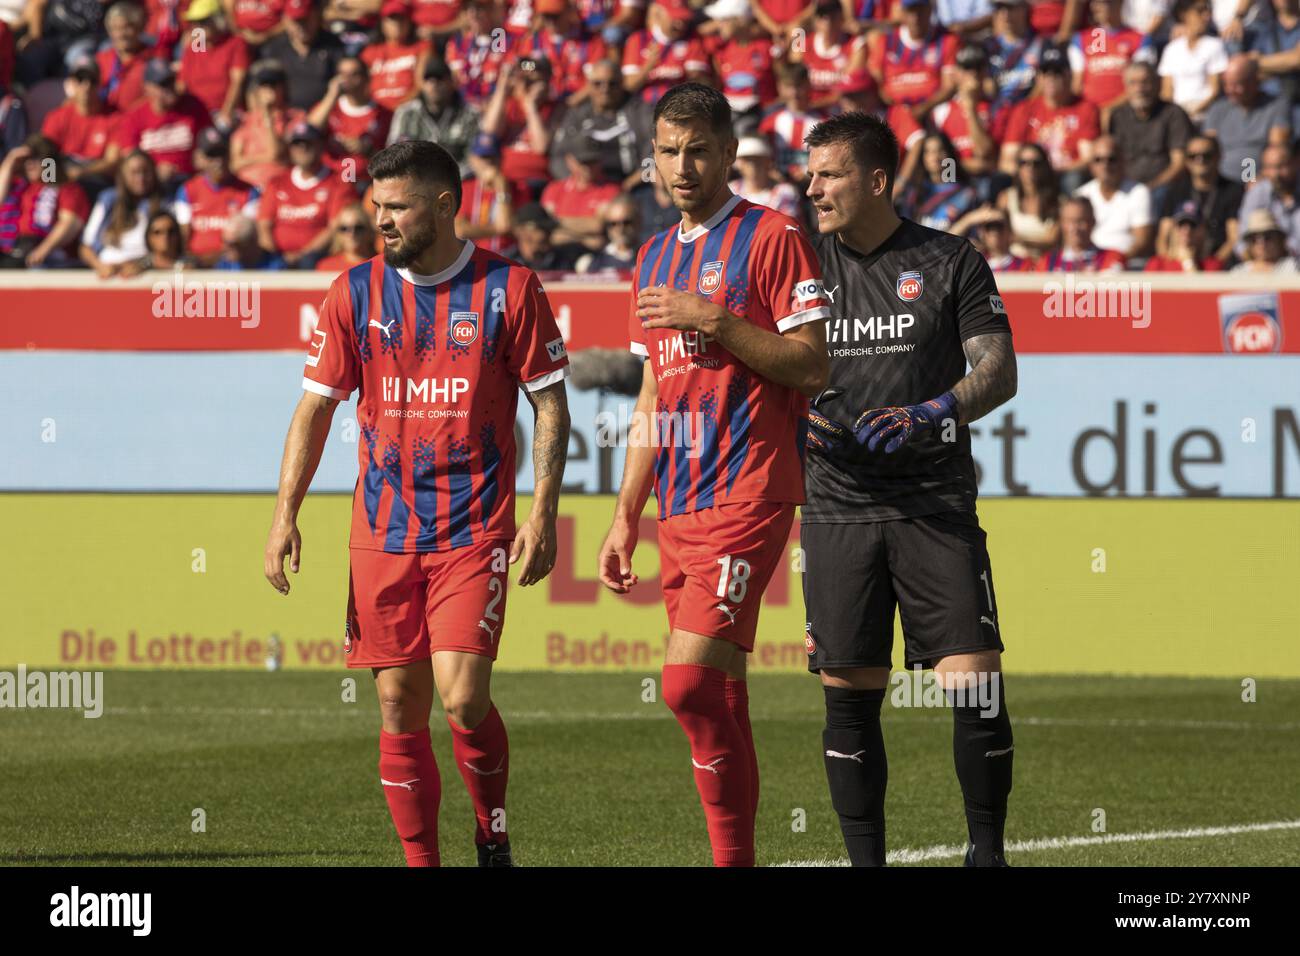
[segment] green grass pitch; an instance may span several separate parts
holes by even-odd
[[[377,779],[377,708],[368,674],[357,673],[357,703],[341,701],[345,672],[106,672],[104,716],[94,720],[72,711],[0,710],[0,862],[9,865],[401,865],[402,858]],[[1007,837],[1011,865],[1296,865],[1300,853],[1300,681],[1260,681],[1257,703],[1242,703],[1236,681],[1158,678],[1012,677],[1006,683],[1015,732],[1015,779]],[[708,865],[708,846],[684,737],[662,702],[642,703],[642,674],[498,674],[493,689],[511,737],[510,832],[520,866]],[[760,864],[833,862],[844,858],[836,820],[829,806],[820,753],[821,693],[810,675],[764,675],[751,678],[751,707],[763,781],[756,842]],[[951,715],[942,710],[895,709],[886,701],[885,731],[890,763],[888,817],[890,850],[915,851],[894,860],[919,865],[955,866],[965,830],[951,756]],[[471,809],[453,762],[446,722],[435,712],[432,734],[443,780],[441,839],[445,865],[473,865]],[[204,810],[207,832],[191,832],[193,810]],[[1105,812],[1105,833],[1092,828],[1097,810]]]

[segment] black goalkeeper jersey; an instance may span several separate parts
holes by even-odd
[[[828,349],[831,359],[830,384],[844,389],[844,395],[822,407],[822,413],[851,428],[860,414],[868,408],[922,403],[951,389],[967,372],[962,342],[976,335],[1011,332],[1008,318],[990,268],[968,240],[905,220],[881,246],[864,257],[832,235],[815,235],[812,240],[821,263],[832,316],[827,322]],[[892,454],[855,445],[847,461],[829,460],[811,451],[806,457],[806,497],[801,520],[807,523],[848,523],[878,521],[955,510],[974,511],[977,489],[968,427],[961,425],[945,443],[942,427],[914,437]]]

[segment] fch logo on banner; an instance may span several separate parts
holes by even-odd
[[[1224,351],[1231,353],[1276,353],[1282,349],[1282,328],[1278,293],[1254,293],[1249,294],[1219,295],[1218,302]]]

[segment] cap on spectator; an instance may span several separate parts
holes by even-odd
[[[867,69],[856,69],[845,73],[838,86],[838,92],[842,95],[853,95],[873,89],[875,84],[874,79]]]
[[[977,70],[987,65],[988,61],[987,55],[981,46],[969,45],[962,48],[956,56],[956,64],[960,69]]]
[[[771,151],[765,139],[758,136],[745,136],[738,141],[736,158],[771,157]]]
[[[569,147],[568,151],[579,164],[588,164],[599,163],[603,160],[604,152],[599,144],[586,135],[579,138]]]
[[[321,131],[306,121],[300,120],[292,125],[287,132],[286,142],[290,144],[299,143],[319,143],[323,137]]]
[[[208,127],[198,134],[197,141],[197,147],[202,154],[212,157],[223,156],[228,153],[228,142],[221,132],[214,127]]]
[[[914,8],[922,6],[931,6],[931,0],[902,0],[901,5],[904,9]]]
[[[533,225],[549,233],[555,229],[558,224],[545,208],[535,201],[526,204],[518,210],[515,217],[516,227],[526,225]]]
[[[564,13],[568,7],[568,0],[536,0],[534,5],[535,11],[538,15],[558,15]]]
[[[1175,223],[1188,222],[1195,224],[1200,224],[1203,220],[1199,204],[1193,200],[1187,200],[1179,206],[1173,217]]]
[[[478,157],[494,159],[500,157],[501,149],[499,140],[496,135],[486,132],[479,132],[475,137],[470,149],[471,154]]]
[[[278,85],[286,82],[286,74],[278,61],[270,60],[262,60],[253,64],[250,69],[249,76],[250,83],[255,86],[262,85]]]
[[[1069,62],[1065,51],[1055,45],[1044,45],[1039,61],[1038,71],[1053,73],[1066,74],[1070,72]]]
[[[995,8],[1000,6],[1004,7],[1027,6],[1028,4],[1028,0],[992,0],[992,4]]]
[[[404,17],[409,18],[411,15],[411,6],[404,0],[385,0],[380,9],[380,15],[383,17]]]
[[[145,83],[159,85],[169,85],[175,81],[175,72],[171,63],[167,59],[155,58],[149,61],[144,69],[143,79]]]
[[[518,71],[523,74],[538,73],[548,77],[551,75],[551,65],[548,59],[544,57],[529,56],[520,58],[517,63]]]
[[[222,11],[220,0],[191,0],[188,8],[182,16],[184,20],[191,22],[197,22],[213,18]]]
[[[1281,235],[1286,235],[1269,209],[1260,208],[1251,211],[1247,217],[1243,237],[1248,238],[1254,235],[1275,233]]]
[[[831,16],[842,13],[843,9],[838,0],[819,0],[815,8],[815,16]]]
[[[100,75],[100,70],[97,62],[92,56],[84,55],[79,56],[70,64],[69,75],[76,78],[87,79],[98,82]]]
[[[424,71],[424,78],[448,79],[452,76],[446,61],[435,55],[427,61]]]
[[[299,20],[306,19],[314,9],[313,0],[287,0],[284,9],[284,15],[290,19]]]
[[[673,21],[688,21],[694,19],[694,12],[687,4],[684,0],[658,0],[659,5]]]
[[[749,0],[715,0],[715,2],[703,8],[704,14],[712,20],[733,19],[749,19],[753,16]]]

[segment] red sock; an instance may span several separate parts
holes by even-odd
[[[705,814],[715,866],[752,866],[754,862],[753,819],[750,809],[750,771],[745,739],[727,706],[724,671],[700,665],[664,665],[663,670],[663,697],[685,732],[689,741],[695,780]]]
[[[507,840],[505,805],[509,763],[508,739],[506,729],[496,708],[493,704],[486,717],[472,729],[462,729],[448,719],[452,733],[454,756],[474,806],[477,824],[475,839],[477,844],[500,843]]]
[[[757,759],[749,716],[747,682],[727,676],[725,682],[725,697],[728,709],[739,728],[746,746],[749,762],[750,800],[751,817],[756,819],[756,813],[759,800],[759,776]]]
[[[433,752],[428,727],[412,733],[391,734],[381,729],[379,769],[382,787],[409,867],[435,867],[440,865],[437,828],[441,790],[439,773]]]

